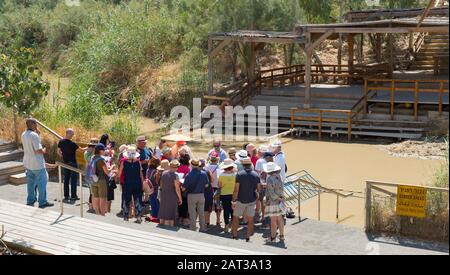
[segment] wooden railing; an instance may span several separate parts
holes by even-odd
[[[225,104],[233,106],[239,105],[244,107],[248,102],[253,92],[259,93],[261,91],[260,80],[260,75],[257,75],[250,88],[247,78],[230,86],[224,88],[215,95],[211,96],[207,95],[203,96],[204,103],[204,107],[212,105],[216,105],[221,106]],[[227,95],[227,92],[231,91],[234,90],[233,94]]]
[[[434,63],[434,75],[438,75],[440,74],[444,71],[449,69],[449,56],[448,54],[446,55],[437,55],[433,57]]]
[[[291,118],[291,129],[294,129],[296,126],[295,122],[308,121],[317,123],[319,140],[322,140],[322,135],[323,123],[347,123],[347,127],[348,141],[351,141],[353,121],[355,117],[355,113],[351,110],[322,109],[308,109],[290,108]],[[329,115],[335,114],[345,115],[342,117],[326,117],[327,113]],[[316,114],[316,116],[312,116],[311,113]]]
[[[365,115],[368,111],[368,103],[369,93],[372,92],[376,93],[380,91],[388,91],[390,94],[390,111],[391,119],[394,120],[395,110],[395,104],[400,102],[396,102],[395,97],[396,92],[410,92],[414,93],[414,99],[406,103],[414,104],[414,116],[417,121],[418,119],[418,108],[420,103],[419,98],[419,93],[438,93],[438,106],[439,115],[441,116],[443,112],[443,93],[449,93],[448,80],[416,80],[394,79],[366,79],[364,86],[364,105]],[[437,86],[436,88],[422,87],[424,84]],[[408,84],[412,84],[409,86],[404,86]],[[405,103],[403,100],[401,103]]]

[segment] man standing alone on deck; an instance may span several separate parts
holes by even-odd
[[[63,163],[74,168],[79,168],[76,160],[76,152],[80,147],[76,143],[72,141],[74,134],[75,134],[73,129],[70,128],[66,130],[65,137],[58,142],[58,147],[63,159]],[[75,201],[79,200],[77,193],[77,187],[78,173],[72,171],[68,169],[64,169],[64,200],[69,202],[69,194],[70,196],[70,201]]]
[[[27,206],[34,206],[36,199],[36,189],[38,190],[39,196],[39,208],[51,207],[54,205],[47,201],[46,189],[48,180],[48,174],[46,170],[46,165],[44,155],[46,151],[44,147],[42,146],[36,120],[30,118],[26,120],[26,124],[27,130],[22,134],[21,139],[23,146],[24,154],[23,163],[26,170],[28,196],[27,197]]]

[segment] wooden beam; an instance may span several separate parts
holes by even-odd
[[[352,75],[354,70],[354,35],[352,34],[348,34],[347,38],[348,48],[348,66],[349,74]]]
[[[308,31],[312,33],[325,33],[330,30],[331,30],[335,33],[353,34],[368,33],[409,33],[414,32],[437,33],[448,34],[449,30],[448,26],[425,26],[420,28],[414,27],[391,27],[393,28],[385,27],[351,27],[353,28],[345,27],[338,27],[334,28],[324,27],[309,27]]]
[[[418,30],[421,26],[423,22],[428,15],[431,9],[435,4],[436,0],[429,0],[429,2],[426,8],[422,14],[417,25]]]
[[[225,41],[223,40],[229,39],[234,42],[255,43],[271,43],[276,44],[274,43],[283,44],[293,44],[304,43],[304,39],[300,37],[294,38],[281,38],[259,37],[239,37],[221,36],[218,36],[214,37],[209,38],[214,41]]]
[[[333,34],[333,31],[331,30],[329,30],[323,34],[309,46],[306,50],[311,52],[319,45],[331,35]]]
[[[232,42],[231,39],[226,39],[222,41],[221,41],[219,45],[210,52],[209,55],[212,57],[214,57],[228,45]]]

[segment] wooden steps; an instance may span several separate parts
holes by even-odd
[[[22,173],[18,174],[10,175],[8,179],[9,183],[13,185],[19,185],[26,184],[27,182],[26,174],[25,173]]]
[[[0,199],[0,220],[7,232],[3,240],[13,247],[18,247],[33,254],[78,255],[229,255],[251,255],[260,253],[251,251],[202,242],[132,229],[102,222],[65,215],[61,216],[57,212],[30,207],[6,201]]]
[[[9,183],[8,182],[9,176],[21,173],[25,172],[24,171],[23,163],[22,162],[14,161],[6,161],[8,162],[4,162],[0,163],[0,185]]]
[[[0,162],[4,162],[9,161],[19,160],[23,158],[23,151],[18,149],[12,149],[14,150],[0,152]]]

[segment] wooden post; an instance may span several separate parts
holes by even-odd
[[[211,96],[212,96],[214,92],[213,89],[213,57],[211,56],[213,49],[213,42],[210,38],[208,41],[208,95]]]
[[[339,195],[336,195],[337,197],[336,212],[336,219],[339,220]]]
[[[394,61],[395,63],[394,57],[393,40],[393,36],[392,34],[388,34],[388,43],[389,61],[389,74],[392,76],[395,69],[395,66]]]
[[[256,64],[255,43],[251,43],[250,46],[250,55],[248,67],[248,79],[249,83],[248,88],[249,95],[252,95],[254,89],[253,84],[255,80],[255,68]]]
[[[376,60],[377,62],[381,62],[382,58],[382,35],[380,34],[376,34],[375,39],[376,37],[375,45],[376,43],[376,47],[375,51],[376,55]]]
[[[353,74],[354,70],[354,35],[352,34],[348,34],[347,38],[348,46],[348,67],[350,78]],[[349,81],[350,83],[350,80]]]
[[[364,94],[365,92],[364,97],[364,115],[366,116],[368,113],[368,81],[366,78],[364,81]]]
[[[418,121],[418,103],[419,97],[418,99],[419,93],[419,81],[416,80],[415,83],[414,101],[414,116],[416,121]]]
[[[360,39],[359,52],[360,50],[360,58],[362,64],[364,61],[364,52],[363,48],[364,44],[364,33],[362,33]]]
[[[305,51],[306,55],[305,74],[305,99],[304,108],[307,109],[311,108],[311,75],[312,55],[312,50],[310,49],[311,43],[311,33],[308,32],[305,34],[306,38]]]
[[[13,116],[14,132],[14,141],[17,148],[20,145],[18,133],[18,128],[17,113],[15,108],[13,108]]]
[[[321,218],[321,191],[322,190],[318,189],[318,219],[320,222]]]
[[[390,110],[391,120],[394,120],[394,108],[395,102],[394,104],[395,98],[395,87],[394,80],[391,81],[390,98]]]
[[[372,185],[370,182],[366,182],[366,194],[365,213],[365,228],[366,232],[370,232],[371,230],[371,216],[372,198]]]
[[[443,99],[444,87],[444,83],[442,80],[440,83],[439,101],[439,116],[442,116],[443,110]]]
[[[295,126],[294,121],[294,116],[295,110],[293,109],[290,110],[291,114],[291,129],[294,129]]]

